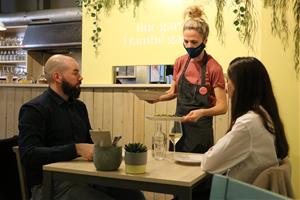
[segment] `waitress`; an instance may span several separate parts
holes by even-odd
[[[183,27],[183,45],[188,53],[176,59],[173,74],[173,80],[170,89],[156,101],[149,102],[154,103],[160,101],[165,101],[173,99],[177,97],[177,101],[176,116],[183,116],[183,124],[182,122],[183,135],[176,145],[176,151],[202,153],[206,152],[213,144],[214,140],[213,135],[212,116],[226,113],[227,109],[227,102],[225,90],[225,83],[222,68],[216,60],[204,50],[206,44],[209,31],[209,27],[204,18],[204,13],[199,6],[189,6],[184,13],[184,17],[186,20]],[[174,147],[170,144],[170,151]]]

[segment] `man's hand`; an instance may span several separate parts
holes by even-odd
[[[94,148],[94,144],[80,143],[79,144],[75,144],[77,154],[90,161],[93,160],[93,154]]]

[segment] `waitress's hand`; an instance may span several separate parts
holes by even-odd
[[[199,119],[204,116],[203,114],[203,110],[201,109],[196,109],[198,110],[193,110],[189,112],[186,116],[183,117],[183,122],[186,122],[191,121],[195,122]]]
[[[152,104],[156,103],[160,101],[159,99],[154,99],[156,100],[144,100],[147,102],[151,104]]]

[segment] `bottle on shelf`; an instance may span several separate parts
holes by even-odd
[[[156,129],[155,133],[152,138],[152,154],[155,160],[161,160],[165,159],[166,155],[167,147],[167,139],[166,135],[162,130],[162,122],[160,121],[156,121]]]

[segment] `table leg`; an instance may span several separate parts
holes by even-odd
[[[48,171],[45,171],[44,169],[43,174],[43,199],[47,200],[51,200],[52,198],[52,173]]]
[[[188,188],[180,190],[179,190],[176,195],[178,199],[179,200],[192,200],[192,189]]]

